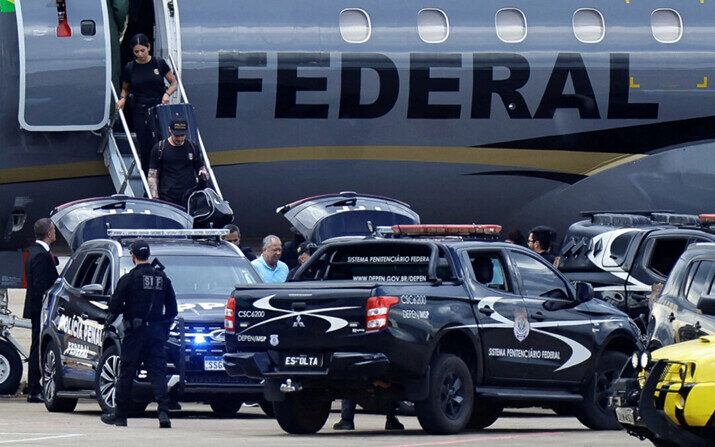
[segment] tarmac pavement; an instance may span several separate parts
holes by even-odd
[[[535,409],[509,411],[492,426],[484,430],[446,436],[433,436],[423,433],[415,417],[399,417],[406,427],[405,431],[384,432],[385,415],[357,413],[355,420],[357,431],[341,432],[332,429],[332,425],[339,420],[338,406],[334,405],[334,410],[323,430],[314,435],[289,435],[282,431],[275,420],[267,418],[259,408],[242,408],[236,417],[224,419],[215,418],[207,405],[185,403],[182,411],[172,413],[172,429],[159,429],[154,404],[143,418],[129,419],[129,428],[108,426],[100,422],[98,404],[87,400],[81,402],[73,413],[48,413],[43,404],[29,404],[22,398],[0,398],[0,445],[46,446],[178,446],[242,445],[268,447],[272,446],[315,447],[319,445],[348,447],[356,446],[404,447],[455,446],[475,446],[488,445],[532,447],[546,445],[551,447],[566,446],[649,446],[621,431],[594,432],[587,429],[573,417],[559,417],[549,410]]]

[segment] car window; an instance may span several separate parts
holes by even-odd
[[[76,276],[80,266],[85,257],[86,253],[82,252],[81,253],[77,253],[72,257],[70,259],[65,268],[63,272],[63,278],[68,284],[73,285]]]
[[[158,259],[165,268],[164,272],[171,280],[176,296],[189,295],[199,296],[204,295],[223,295],[228,297],[237,284],[250,284],[261,282],[256,273],[245,258],[222,256],[209,256],[159,255]],[[122,258],[120,262],[121,269],[127,271],[134,267],[130,258]]]
[[[386,243],[380,244],[350,245],[336,248],[335,251],[324,254],[325,262],[317,258],[315,266],[324,269],[318,273],[319,277],[330,280],[372,281],[389,282],[423,282],[427,280],[431,249],[428,245],[421,245],[395,244]],[[441,257],[438,261],[438,274],[442,274],[442,279],[447,280],[452,276],[448,261]]]
[[[700,261],[698,264],[687,287],[686,299],[693,304],[696,305],[702,295],[706,294],[706,291],[712,279],[713,268],[715,267],[715,262],[711,261]]]
[[[111,292],[111,261],[109,256],[103,256],[95,273],[92,283],[101,284],[104,288],[104,295],[109,295]]]
[[[531,297],[539,297],[565,299],[569,299],[568,288],[563,280],[541,260],[520,252],[512,251],[511,256],[515,266],[518,270],[522,280],[524,291],[524,295]]]
[[[469,251],[468,254],[470,263],[472,270],[472,277],[481,284],[491,289],[499,290],[505,292],[513,292],[513,288],[511,287],[507,278],[505,264],[500,252],[480,251]]]
[[[651,249],[649,258],[646,265],[648,269],[662,277],[668,277],[675,264],[687,247],[689,240],[688,238],[661,238],[655,240]]]
[[[102,256],[101,254],[89,253],[85,258],[79,268],[77,275],[71,285],[76,288],[80,288],[85,285],[91,284],[93,278]]]

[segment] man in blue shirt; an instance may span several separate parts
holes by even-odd
[[[281,240],[275,235],[268,235],[263,239],[262,252],[261,256],[250,262],[262,278],[265,283],[278,283],[285,282],[289,271],[288,266],[284,263],[280,261],[282,250]]]

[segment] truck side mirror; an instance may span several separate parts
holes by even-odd
[[[697,309],[701,310],[703,314],[711,315],[715,315],[715,295],[702,295],[698,301],[697,305]]]
[[[582,282],[580,281],[575,283],[576,289],[576,300],[580,303],[590,301],[594,296],[594,290],[592,285],[587,282]]]

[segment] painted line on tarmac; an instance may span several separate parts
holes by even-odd
[[[537,433],[509,435],[487,436],[446,441],[440,441],[421,443],[392,445],[386,447],[411,447],[432,446],[451,445],[479,441],[507,440],[511,439],[531,437],[539,437],[557,435],[563,434],[563,432],[537,432]]]
[[[43,440],[57,439],[73,437],[84,436],[81,434],[64,434],[60,435],[51,435],[39,437],[25,438],[9,440],[4,440],[0,441],[0,444],[23,442]],[[0,433],[0,434],[5,435],[22,435],[33,434],[31,433]]]

